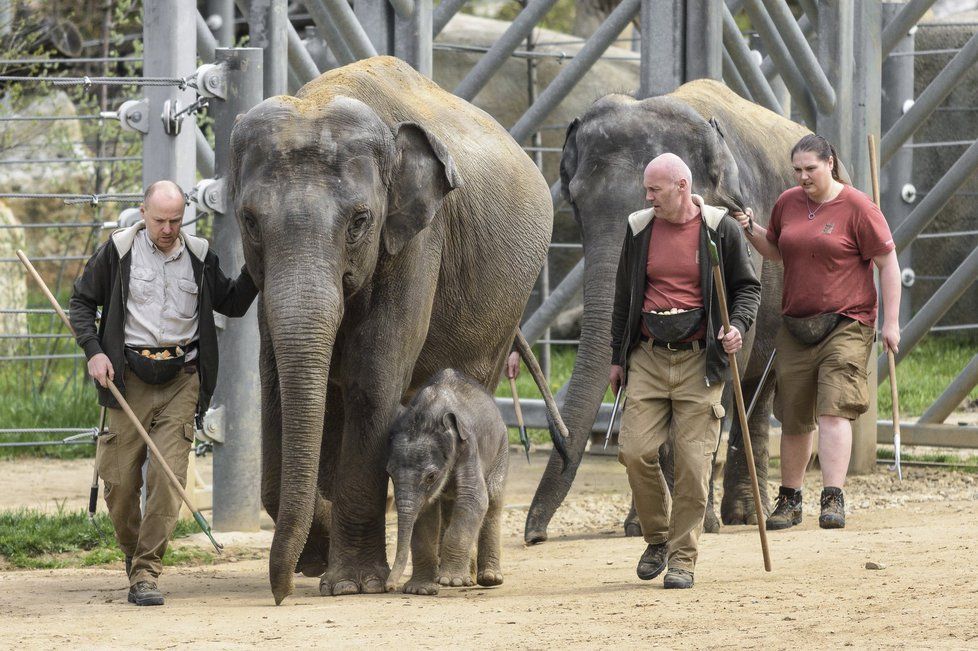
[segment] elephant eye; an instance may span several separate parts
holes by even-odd
[[[423,484],[426,486],[431,486],[434,482],[436,478],[437,474],[435,471],[431,471],[426,473],[422,480]]]
[[[243,209],[240,214],[240,221],[247,235],[253,240],[257,242],[260,238],[260,231],[257,219],[252,211],[248,209]]]
[[[355,244],[368,232],[371,221],[371,215],[368,209],[364,208],[358,210],[353,216],[348,224],[347,237],[348,244]]]

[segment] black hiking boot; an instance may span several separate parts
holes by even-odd
[[[845,509],[843,492],[841,488],[833,487],[824,487],[821,496],[821,513],[819,519],[819,526],[824,529],[836,529],[845,527]]]
[[[664,589],[685,589],[692,588],[694,583],[694,577],[693,573],[683,569],[677,568],[670,568],[666,574],[664,581]]]
[[[639,560],[636,571],[638,577],[642,580],[650,580],[658,576],[665,569],[668,553],[668,547],[667,543],[662,543],[658,544],[649,544]]]
[[[140,581],[130,587],[128,595],[128,601],[138,606],[153,606],[164,605],[164,597],[155,584],[147,581]]]
[[[802,523],[802,495],[801,490],[781,486],[772,512],[765,524],[765,530],[777,530],[786,529]]]
[[[130,556],[125,556],[125,566],[127,578],[131,576],[132,564],[133,558]]]

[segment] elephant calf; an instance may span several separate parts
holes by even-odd
[[[440,586],[472,586],[471,553],[477,541],[477,583],[484,586],[500,585],[503,580],[500,564],[500,519],[508,461],[507,429],[491,395],[473,379],[457,370],[447,369],[436,373],[399,415],[392,426],[387,470],[393,481],[398,520],[396,561],[387,581],[387,590],[394,591],[407,562],[409,543],[413,560],[413,575],[404,587],[406,593],[436,595]]]

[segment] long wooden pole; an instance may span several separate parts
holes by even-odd
[[[746,462],[751,480],[758,529],[762,550],[764,566],[766,571],[771,572],[772,568],[766,532],[764,514],[760,494],[745,406],[738,365],[735,353],[727,353],[730,365],[736,405],[741,426],[743,443]],[[714,283],[717,289],[722,320],[725,334],[731,329],[722,272],[719,266],[719,260],[715,246],[711,241],[710,246],[713,263]]]
[[[143,426],[113,382],[109,380],[107,387],[123,411],[135,426],[139,434],[160,465],[168,479],[192,513],[197,523],[210,540],[219,554],[223,552],[223,547],[214,539],[207,521],[191,501],[182,484],[173,472]],[[18,249],[16,254],[43,292],[72,335],[76,335],[70,322],[60,305],[23,251]]]
[[[510,377],[509,379],[514,406],[514,409],[518,425],[520,441],[524,449],[528,464],[530,460],[529,452],[530,450],[530,444],[523,418],[516,385],[515,378]]]
[[[891,393],[893,431],[895,466],[899,478],[902,482],[900,417],[897,380],[896,375],[896,363],[893,351],[887,346],[888,371]],[[873,199],[878,208],[880,204],[879,172],[878,168],[877,151],[874,134],[868,134],[868,142]]]

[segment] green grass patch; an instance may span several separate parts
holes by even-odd
[[[0,558],[16,568],[37,569],[102,565],[122,561],[124,557],[114,541],[112,522],[106,513],[96,514],[97,532],[84,510],[47,513],[31,509],[0,512]],[[191,547],[169,547],[163,559],[164,565],[201,564],[214,562],[214,555],[208,551]],[[191,520],[179,520],[171,539],[183,538],[198,531],[196,524]]]
[[[962,470],[967,472],[978,473],[978,455],[962,455],[954,453],[922,453],[908,454],[902,451],[901,456],[901,461],[917,461],[921,462],[949,464],[955,466],[957,470]],[[884,460],[894,460],[895,458],[893,447],[881,447],[877,449],[877,459]]]
[[[930,335],[914,348],[897,366],[897,381],[901,419],[912,416],[919,416],[940,396],[950,383],[966,366],[978,350],[973,340],[966,337],[950,335]],[[879,387],[878,398],[878,411],[880,419],[889,419],[892,413],[892,402],[890,385],[888,377]],[[978,400],[978,386],[969,393],[968,400]]]

